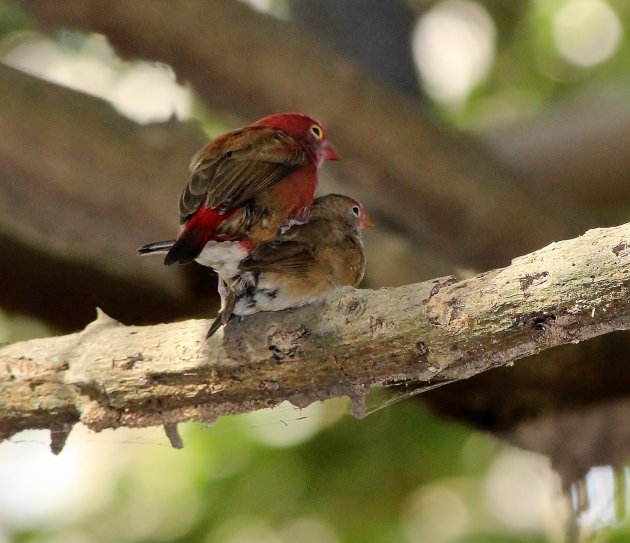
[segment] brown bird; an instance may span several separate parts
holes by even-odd
[[[180,222],[184,227],[176,240],[148,244],[138,250],[142,254],[166,252],[165,264],[182,263],[195,259],[201,264],[212,267],[221,275],[230,276],[235,273],[239,262],[259,243],[274,238],[282,225],[305,220],[317,186],[317,171],[324,161],[338,159],[337,153],[327,140],[326,132],[319,122],[308,116],[296,113],[285,113],[268,116],[250,125],[227,133],[213,140],[196,154],[191,163],[191,177],[181,196],[179,204]]]
[[[233,315],[243,316],[262,311],[278,311],[311,303],[325,294],[341,286],[358,286],[363,277],[365,264],[361,229],[373,226],[361,203],[347,196],[331,194],[316,199],[312,205],[308,222],[295,225],[272,240],[260,244],[240,263],[237,276],[227,278],[223,277],[224,284],[219,286],[224,306],[208,332],[208,338]]]

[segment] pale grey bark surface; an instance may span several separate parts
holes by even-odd
[[[187,420],[212,421],[219,416],[273,406],[287,399],[299,407],[341,394],[359,398],[373,388],[394,382],[463,379],[553,346],[585,339],[630,327],[630,223],[615,228],[591,230],[579,238],[559,242],[514,260],[509,267],[490,271],[464,281],[442,278],[402,287],[376,290],[342,290],[315,304],[300,309],[276,313],[262,313],[231,323],[209,341],[204,340],[209,321],[197,320],[143,327],[122,325],[102,314],[82,332],[60,337],[38,339],[0,347],[0,437],[5,438],[25,428],[50,428],[53,433],[53,449],[59,450],[72,425],[79,420],[94,430],[124,426],[170,425]],[[177,434],[168,426],[172,443],[177,443]]]

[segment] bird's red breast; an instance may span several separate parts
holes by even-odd
[[[211,142],[194,157],[191,165],[192,175],[180,199],[180,220],[185,225],[180,235],[166,256],[165,263],[184,262],[194,259],[209,241],[248,240],[257,243],[273,238],[283,223],[300,212],[312,203],[317,184],[317,170],[323,161],[339,157],[327,140],[324,128],[316,120],[302,114],[290,113],[266,117],[248,126],[223,135]]]

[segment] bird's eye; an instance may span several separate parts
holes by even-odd
[[[353,214],[357,217],[361,216],[360,215],[360,207],[358,206],[353,206],[351,209]]]
[[[321,139],[323,135],[323,133],[322,129],[319,125],[315,124],[310,126],[310,131],[317,139]]]

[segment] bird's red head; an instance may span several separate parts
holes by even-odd
[[[328,142],[326,132],[323,126],[316,120],[306,115],[298,113],[281,113],[265,117],[252,124],[257,125],[261,125],[282,130],[301,144],[312,157],[319,167],[326,160],[338,160],[339,156],[333,146]]]

